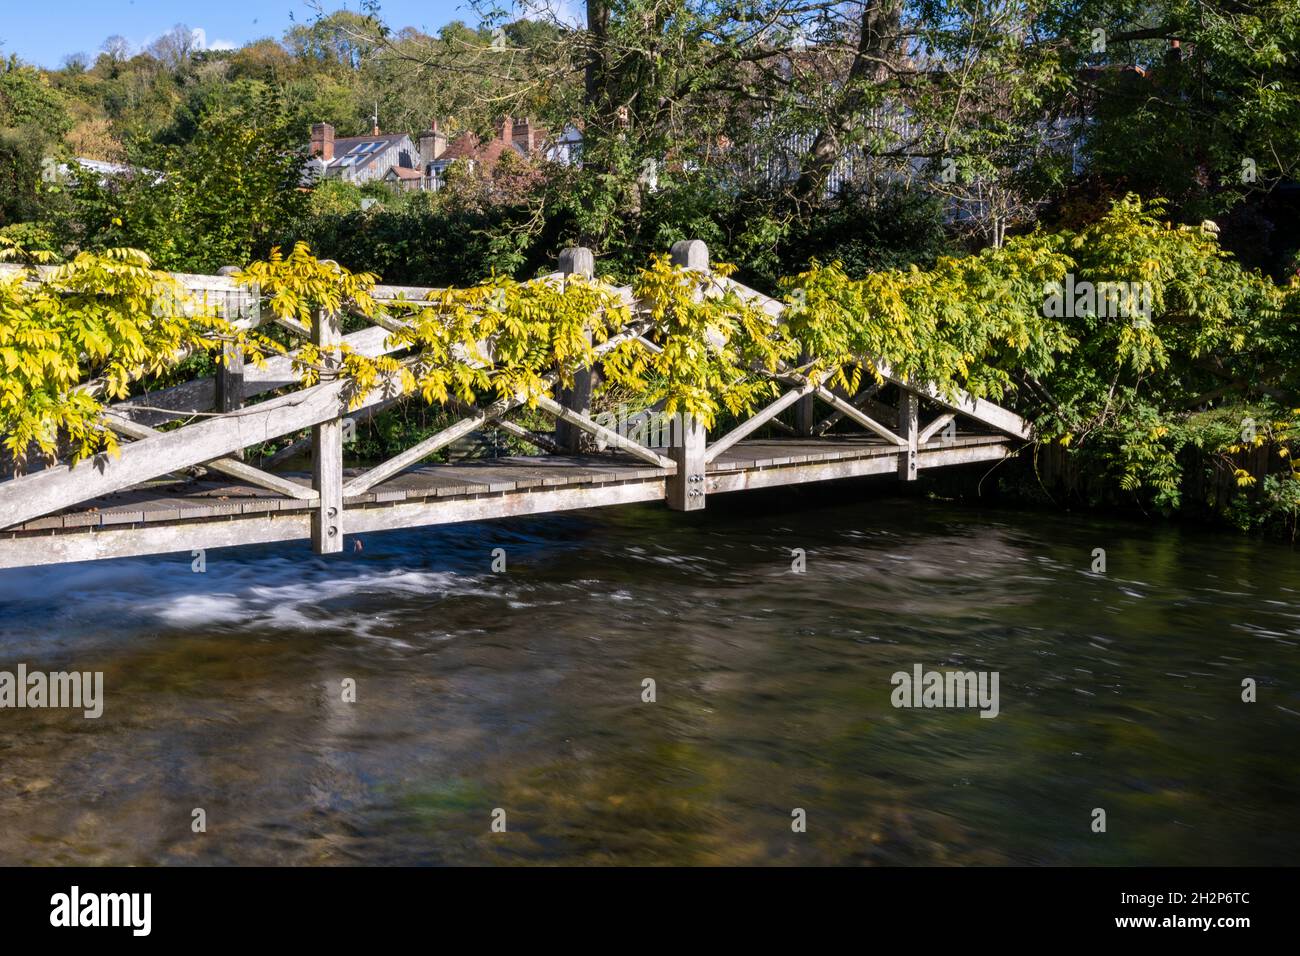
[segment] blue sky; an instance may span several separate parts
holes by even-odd
[[[136,48],[144,46],[179,22],[203,32],[208,47],[237,46],[264,36],[280,37],[295,22],[307,21],[314,13],[306,0],[45,0],[4,0],[0,17],[0,55],[16,54],[23,60],[48,67],[58,67],[65,56],[81,52],[94,57],[107,37],[119,33]],[[413,26],[433,30],[459,18],[472,23],[479,20],[467,0],[380,0],[382,18],[392,27]],[[321,0],[325,9],[360,8],[359,0]]]

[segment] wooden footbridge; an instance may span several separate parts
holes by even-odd
[[[538,433],[508,418],[528,402],[524,396],[466,410],[464,418],[379,465],[348,467],[344,435],[360,421],[404,398],[377,389],[349,410],[342,378],[303,388],[292,368],[292,353],[255,365],[234,354],[214,375],[109,405],[105,421],[124,439],[118,455],[52,466],[0,482],[0,569],[281,541],[310,540],[317,554],[342,551],[346,536],[402,528],[652,501],[680,510],[699,510],[716,494],[876,474],[915,480],[920,469],[999,460],[1014,453],[1031,435],[1026,421],[1004,408],[966,395],[952,396],[886,375],[852,396],[788,369],[773,373],[790,390],[727,433],[709,437],[697,420],[679,417],[650,434],[618,425],[591,410],[593,368],[577,373],[573,388],[535,401],[557,424],[554,432]],[[177,276],[189,293],[220,301],[222,316],[247,329],[262,322],[260,296],[227,276]],[[426,463],[434,454],[473,433],[495,428],[535,446],[542,453],[435,465]],[[312,327],[296,329],[325,351],[342,343],[371,356],[395,353],[388,322],[342,336],[336,317],[323,315]],[[673,263],[700,272],[702,289],[730,287],[779,321],[784,305],[709,271],[707,248],[697,240],[674,245]],[[243,459],[244,448],[304,432],[287,450],[311,449],[311,473],[276,470],[284,452],[257,468]],[[628,288],[621,291],[633,318],[623,330],[595,348],[597,358],[632,336],[653,347],[655,331]],[[588,250],[570,249],[561,256],[559,272],[535,281],[564,281],[567,274],[591,275],[594,261]],[[421,300],[429,289],[378,286],[375,300]],[[179,418],[192,422],[164,431],[158,427]]]

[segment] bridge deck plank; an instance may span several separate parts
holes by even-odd
[[[606,453],[585,455],[512,456],[498,459],[422,465],[407,470],[348,500],[346,505],[371,507],[426,500],[527,494],[531,490],[600,486],[660,480],[671,473],[620,454]],[[311,503],[280,496],[246,484],[214,475],[188,481],[162,479],[89,501],[80,506],[5,531],[0,537],[77,533],[96,528],[165,524],[243,516],[267,516],[308,511]],[[741,441],[724,452],[709,467],[709,473],[728,474],[896,455],[898,448],[875,436],[834,435],[815,439],[769,439]],[[966,433],[942,445],[955,448],[1005,442],[1000,436]],[[309,475],[288,473],[282,476],[309,486]],[[941,447],[938,435],[923,448]]]

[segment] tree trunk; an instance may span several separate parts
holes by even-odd
[[[801,210],[817,204],[836,165],[844,153],[847,138],[868,100],[864,90],[865,85],[882,83],[889,75],[888,61],[898,58],[898,32],[903,6],[902,0],[868,0],[863,5],[859,40],[845,85],[838,102],[828,115],[801,164],[801,173],[794,190],[795,199]]]

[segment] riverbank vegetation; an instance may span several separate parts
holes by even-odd
[[[725,420],[764,398],[770,386],[736,369],[799,359],[856,385],[886,361],[895,372],[990,397],[1033,419],[1040,441],[1020,471],[999,470],[1004,489],[1049,502],[1210,516],[1243,528],[1296,529],[1300,492],[1293,461],[1300,428],[1300,320],[1296,289],[1300,255],[1300,16],[1292,3],[1097,2],[784,4],[751,0],[731,10],[691,2],[590,4],[585,28],[541,12],[523,21],[495,8],[431,34],[384,23],[382,10],[323,12],[283,35],[227,51],[198,50],[179,28],[145,51],[112,37],[101,52],[43,70],[11,57],[0,66],[0,235],[11,259],[64,264],[34,288],[12,277],[0,284],[0,425],[8,448],[102,450],[113,440],[95,424],[100,399],[118,397],[180,352],[199,364],[236,331],[174,307],[162,270],[208,272],[234,264],[310,316],[324,287],[363,310],[374,281],[459,287],[435,305],[404,310],[411,344],[427,359],[409,383],[434,405],[537,389],[552,364],[577,365],[613,326],[581,334],[586,315],[617,317],[600,284],[572,283],[566,293],[520,281],[551,270],[560,247],[592,247],[601,279],[632,284],[661,303],[662,353],[629,343],[606,357],[609,392]],[[453,163],[438,192],[301,179],[309,125],[329,121],[343,134],[366,132],[378,114],[385,128],[417,135],[432,121],[489,138],[500,115],[530,116],[541,129],[581,131],[581,162],[506,157],[488,169]],[[699,238],[745,282],[785,301],[787,324],[775,332],[735,296],[695,304],[657,253],[679,238]],[[431,423],[392,411],[362,429],[377,454]],[[464,356],[486,321],[500,342],[494,374]],[[362,387],[400,368],[353,355],[348,370]],[[684,346],[707,328],[723,329],[730,353]],[[121,173],[89,174],[76,158],[120,165]],[[288,341],[262,335],[248,350],[276,350]],[[304,377],[317,365],[309,351],[299,358]]]

